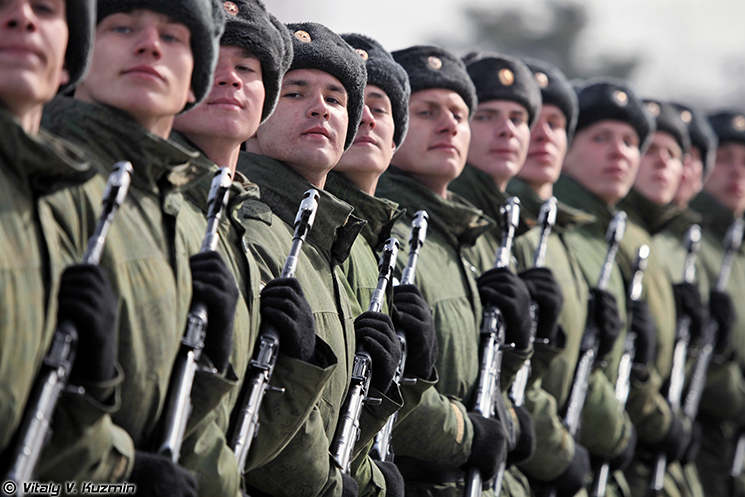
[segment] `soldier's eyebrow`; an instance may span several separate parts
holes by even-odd
[[[326,88],[330,91],[338,92],[346,94],[346,90],[341,86],[331,83],[327,84]]]
[[[387,96],[384,94],[385,93],[372,91],[373,92],[371,92],[367,94],[367,98],[374,98],[383,99]]]
[[[305,87],[309,86],[309,82],[307,80],[299,79],[294,79],[283,82],[283,87],[292,86],[296,86]]]

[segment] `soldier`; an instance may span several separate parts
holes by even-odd
[[[361,57],[336,34],[318,23],[288,24],[293,37],[294,59],[282,82],[277,108],[247,144],[248,153],[240,153],[238,171],[257,183],[261,189],[261,201],[245,198],[236,200],[232,208],[241,214],[244,249],[257,260],[263,281],[273,280],[279,275],[291,244],[296,211],[305,191],[311,188],[318,189],[320,199],[315,223],[306,240],[298,263],[296,276],[308,297],[315,321],[315,335],[312,323],[304,323],[298,334],[299,357],[310,363],[303,374],[292,377],[293,387],[314,389],[317,401],[309,413],[273,413],[278,423],[294,427],[295,434],[286,446],[263,464],[244,475],[249,489],[273,495],[358,495],[357,482],[336,467],[329,456],[329,449],[349,382],[356,344],[362,345],[372,357],[373,367],[370,395],[383,400],[377,408],[384,420],[400,406],[400,395],[391,383],[400,352],[391,319],[381,313],[365,313],[355,316],[338,267],[344,262],[364,222],[352,214],[352,207],[323,190],[328,172],[336,165],[344,150],[353,143],[364,105],[365,66]],[[363,416],[360,443],[364,446],[381,426]],[[385,480],[379,472],[373,477],[376,484],[361,489],[365,492],[385,493],[385,488],[376,487]]]
[[[619,409],[607,377],[598,369],[593,372],[589,381],[589,398],[585,405],[581,442],[573,439],[565,427],[556,418],[557,407],[563,409],[567,401],[587,316],[587,298],[589,288],[578,262],[578,255],[567,241],[568,233],[594,221],[591,215],[559,202],[556,223],[548,242],[546,266],[557,274],[563,297],[563,305],[558,323],[551,329],[538,330],[531,370],[531,382],[536,382],[526,395],[526,405],[536,418],[537,450],[534,457],[521,466],[539,489],[543,483],[557,488],[557,495],[573,495],[590,481],[590,454],[582,443],[586,443],[595,457],[612,459],[611,469],[620,468],[633,452],[634,444],[628,437],[618,437],[618,429],[631,433],[633,429],[630,422]],[[558,180],[565,155],[574,132],[579,111],[575,92],[558,69],[544,61],[525,60],[540,88],[543,103],[540,115],[532,132],[526,162],[507,187],[507,192],[521,198],[522,210],[534,223],[542,203],[553,195],[553,183]],[[531,266],[539,232],[535,229],[517,240],[516,249],[522,267]],[[596,324],[601,331],[608,324],[601,320]],[[615,479],[622,478],[622,474],[616,472]],[[619,427],[608,431],[608,426]]]
[[[191,299],[203,301],[208,307],[209,321],[202,359],[206,368],[196,374],[193,402],[195,406],[181,452],[183,464],[198,474],[201,495],[237,495],[240,483],[234,461],[222,456],[222,478],[215,478],[214,457],[226,448],[212,411],[235,385],[235,373],[230,363],[233,324],[239,291],[222,258],[215,251],[189,257],[183,226],[193,225],[192,210],[181,210],[184,201],[179,189],[209,172],[193,163],[197,155],[167,140],[175,115],[201,101],[209,91],[224,21],[220,5],[209,0],[174,2],[98,1],[98,18],[91,70],[73,98],[58,99],[47,108],[44,117],[49,128],[86,148],[99,173],[74,193],[77,211],[55,198],[54,210],[77,251],[82,252],[97,214],[109,167],[118,160],[130,160],[134,167],[130,193],[109,233],[102,261],[114,285],[122,311],[118,331],[118,358],[126,377],[121,386],[121,410],[110,415],[115,424],[125,429],[129,440],[102,432],[94,449],[83,458],[67,458],[66,465],[95,465],[99,450],[119,450],[122,445],[134,443],[137,453],[112,465],[100,465],[98,471],[108,471],[111,479],[135,481],[140,495],[196,495],[196,478],[167,458],[149,452],[158,442],[158,425],[169,383],[171,369],[183,335]],[[105,406],[92,406],[99,417],[115,410]]]
[[[711,290],[709,294],[709,316],[719,324],[714,359],[709,368],[706,387],[702,396],[699,414],[703,435],[703,443],[696,461],[706,496],[743,495],[745,488],[741,476],[733,481],[729,475],[736,441],[743,428],[743,378],[741,365],[745,356],[743,349],[745,331],[743,313],[735,310],[732,301],[739,297],[745,285],[742,247],[734,258],[730,279],[725,292]],[[714,167],[701,192],[689,205],[702,216],[703,241],[699,256],[703,270],[702,278],[711,289],[721,269],[723,254],[722,242],[728,226],[745,212],[745,159],[745,116],[739,111],[725,111],[709,116],[709,122],[718,138],[718,145]]]

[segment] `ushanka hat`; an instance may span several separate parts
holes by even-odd
[[[366,36],[359,34],[342,34],[342,38],[355,49],[365,62],[367,73],[367,84],[380,87],[387,95],[391,102],[393,119],[395,124],[394,141],[396,148],[400,146],[406,136],[408,125],[408,105],[411,92],[408,75],[402,66],[395,61],[389,52],[384,49],[378,42]]]
[[[727,142],[733,142],[745,145],[745,112],[733,110],[728,110],[713,114],[708,116],[708,121],[718,138],[719,146]]]
[[[594,78],[574,87],[578,97],[579,113],[576,132],[600,121],[607,120],[613,120],[627,123],[636,131],[640,144],[640,150],[645,150],[648,141],[655,129],[655,121],[641,101],[627,83],[621,80],[610,78]]]
[[[89,66],[91,57],[95,30],[95,19],[96,5],[95,0],[66,0],[66,15],[69,35],[65,58],[65,66],[70,78],[69,82],[61,86],[59,91],[64,92],[73,88],[82,81]]]
[[[344,87],[347,93],[347,111],[349,120],[345,145],[345,151],[352,145],[361,119],[364,103],[364,94],[367,78],[365,62],[359,54],[337,34],[332,31],[325,26],[317,23],[307,22],[286,24],[292,36],[294,54],[292,63],[289,71],[303,69],[316,69],[327,73],[338,79]]]
[[[579,110],[577,96],[573,88],[566,78],[564,74],[554,65],[544,61],[535,59],[524,58],[523,61],[531,71],[540,89],[543,105],[554,105],[560,109],[566,118],[566,131],[568,143],[571,143],[574,133],[577,121]]]
[[[704,170],[704,175],[710,170],[714,163],[715,159],[718,140],[716,135],[703,114],[691,108],[681,104],[673,103],[672,105],[679,111],[682,121],[686,124],[689,134],[691,142],[691,146],[698,148],[700,152]]]
[[[644,103],[648,111],[653,117],[656,123],[656,131],[661,131],[666,132],[671,135],[682,149],[683,153],[687,153],[691,146],[690,137],[687,128],[681,117],[679,112],[670,103],[657,100],[645,99]]]
[[[464,63],[453,53],[448,50],[435,46],[426,46],[420,45],[392,52],[393,57],[408,73],[412,93],[425,89],[442,88],[451,90],[459,94],[469,108],[469,117],[472,117],[475,112],[477,104],[476,90],[466,70]]]
[[[224,2],[225,29],[219,44],[241,47],[256,56],[261,63],[263,84],[265,89],[265,97],[262,115],[262,123],[270,116],[276,106],[283,77],[293,60],[293,49],[290,34],[285,25],[268,12],[261,0],[234,0]]]
[[[191,86],[196,98],[195,103],[188,103],[182,111],[192,108],[204,99],[209,93],[213,85],[214,70],[219,56],[219,41],[224,29],[224,11],[223,2],[218,0],[98,0],[98,22],[112,14],[142,9],[160,13],[169,16],[188,27],[190,31],[191,48],[194,61],[194,68],[192,74]]]
[[[531,129],[540,115],[542,103],[540,89],[530,69],[518,59],[505,55],[485,52],[466,55],[464,59],[468,73],[476,88],[477,97],[479,103],[495,100],[504,100],[513,101],[524,107],[528,113],[528,123]]]

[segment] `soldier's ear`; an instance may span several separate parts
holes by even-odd
[[[65,68],[63,68],[60,74],[59,86],[62,86],[66,84],[70,81],[70,76],[69,71]]]
[[[194,91],[190,87],[187,100],[188,103],[195,103],[196,101],[196,97]]]

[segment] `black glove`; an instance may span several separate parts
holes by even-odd
[[[500,464],[506,460],[508,448],[503,426],[497,419],[488,419],[476,412],[468,412],[468,416],[472,423],[474,432],[473,437],[471,453],[463,469],[470,467],[476,467],[481,473],[482,481],[487,481],[493,478],[496,474]]]
[[[355,326],[357,346],[363,349],[372,357],[372,371],[371,386],[375,388],[382,393],[386,393],[390,387],[397,367],[400,361],[401,353],[400,343],[395,333],[391,319],[388,315],[377,312],[367,311],[359,316],[355,321]]]
[[[635,427],[632,426],[632,432],[627,445],[624,450],[613,458],[609,463],[609,467],[611,472],[618,470],[625,470],[629,465],[634,457],[637,441],[637,435]]]
[[[612,350],[622,328],[622,322],[620,316],[616,299],[610,292],[596,288],[592,288],[591,292],[595,302],[595,323],[599,330],[600,338],[598,357],[602,358]]]
[[[316,340],[314,316],[298,280],[294,278],[278,278],[268,282],[261,293],[261,328],[268,326],[274,327],[279,334],[281,343],[280,352],[290,357],[309,363],[314,354]]]
[[[190,259],[190,264],[192,276],[192,302],[199,301],[205,304],[208,310],[208,322],[203,352],[207,355],[219,372],[224,372],[227,368],[232,346],[233,326],[239,292],[236,282],[219,253],[214,250],[193,255]]]
[[[506,343],[514,343],[517,350],[526,350],[530,345],[532,323],[530,317],[530,310],[531,296],[525,283],[507,268],[496,268],[486,272],[477,281],[478,289],[483,307],[492,306],[496,307],[501,311],[506,323]]]
[[[137,496],[142,497],[197,497],[197,481],[187,470],[172,462],[170,458],[155,454],[137,450],[135,456],[134,467],[129,481],[137,485]]]
[[[645,366],[654,361],[655,357],[656,341],[656,328],[646,300],[638,300],[629,302],[632,316],[631,329],[636,335],[636,343],[635,341],[636,352],[632,362]]]
[[[733,327],[737,316],[731,297],[728,293],[715,290],[711,290],[710,295],[709,307],[710,317],[716,321],[718,325],[717,341],[715,348],[716,352],[721,353],[729,346],[731,339]]]
[[[385,497],[405,497],[405,486],[404,479],[397,467],[391,462],[375,461],[375,463],[383,474],[386,485]]]
[[[519,464],[528,460],[532,457],[536,449],[535,427],[533,419],[531,415],[524,406],[513,406],[516,415],[519,422],[520,436],[514,449],[509,452],[507,458],[507,466],[515,464]]]
[[[342,481],[342,497],[358,497],[358,485],[354,478],[341,471]]]
[[[694,421],[691,432],[690,442],[686,448],[683,456],[681,459],[681,465],[684,466],[691,463],[695,463],[697,457],[701,447],[703,435],[700,421]]]
[[[563,305],[563,295],[561,289],[549,268],[542,267],[540,268],[530,268],[519,273],[519,276],[526,285],[533,301],[537,304],[538,308],[536,336],[545,339],[550,343],[554,341],[558,330],[558,321]]]
[[[706,321],[706,310],[703,304],[700,292],[697,286],[690,283],[679,283],[673,285],[673,289],[676,303],[676,314],[679,318],[684,315],[688,315],[691,319],[690,330],[690,343],[696,343],[702,332]]]
[[[666,454],[668,462],[678,461],[682,458],[690,441],[691,433],[677,416],[673,416],[671,424],[667,434],[661,441],[651,445],[647,444],[648,450],[653,453],[663,452]]]
[[[590,459],[587,449],[578,443],[575,443],[575,454],[568,468],[557,478],[551,483],[557,488],[557,497],[570,497],[574,495],[589,484],[588,480],[591,472]]]
[[[434,320],[431,310],[415,285],[400,285],[393,288],[392,320],[396,328],[403,331],[407,340],[407,358],[404,372],[409,376],[427,379],[431,378],[433,369],[438,353],[438,346],[434,326]]]
[[[95,383],[105,381],[114,377],[117,346],[116,319],[117,315],[117,299],[102,268],[93,265],[81,264],[67,267],[62,274],[58,297],[59,307],[57,316],[58,324],[70,320],[74,325],[78,334],[77,354],[72,373],[73,383],[81,380]]]

